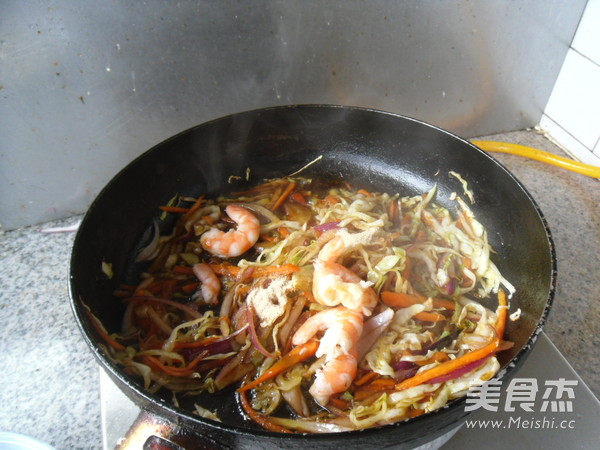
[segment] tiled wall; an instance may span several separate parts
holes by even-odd
[[[586,8],[540,123],[540,127],[575,158],[589,164],[600,165],[600,0],[588,0]]]

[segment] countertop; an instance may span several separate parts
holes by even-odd
[[[72,225],[80,221],[81,216],[0,233],[0,362],[3,372],[0,394],[0,430],[30,435],[57,448],[102,448],[99,376],[98,366],[79,333],[71,311],[68,295],[68,268],[74,233],[41,233],[41,229]],[[547,220],[555,243],[558,261],[558,286],[553,307],[545,329],[546,333],[596,396],[600,396],[600,351],[600,216],[600,185],[598,181],[534,161],[506,154],[494,154],[525,186],[538,204]],[[562,151],[542,135],[532,130],[482,137],[486,139],[517,143],[564,155]]]

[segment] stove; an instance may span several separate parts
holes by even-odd
[[[464,424],[428,444],[421,446],[417,450],[457,450],[467,448],[484,448],[488,450],[512,448],[533,449],[563,449],[568,448],[597,449],[600,441],[600,403],[543,331],[527,360],[508,386],[492,386],[487,390],[467,399],[467,407],[475,409]],[[159,417],[142,411],[120,391],[104,371],[100,368],[101,408],[103,435],[103,445],[105,449],[125,448],[164,449],[219,449],[217,442],[204,442],[200,444],[175,424],[168,423]],[[169,436],[168,441],[160,436]]]

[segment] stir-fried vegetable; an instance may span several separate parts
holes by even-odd
[[[110,334],[90,312],[90,322],[107,345],[105,350],[129,373],[140,377],[150,392],[166,389],[187,395],[205,395],[229,390],[249,419],[267,430],[282,432],[324,432],[353,430],[411,418],[438,408],[466,392],[467,388],[491,378],[500,367],[494,354],[511,346],[504,339],[508,310],[505,289],[511,296],[515,291],[491,260],[486,230],[459,196],[455,212],[435,204],[436,188],[414,198],[353,188],[344,182],[319,182],[301,178],[272,179],[245,191],[214,199],[176,197],[160,208],[161,214],[175,214],[178,220],[171,234],[160,236],[155,222],[150,242],[140,251],[135,263],[145,265],[136,285],[121,285],[114,292],[126,305],[122,332]],[[219,411],[207,411],[200,396],[194,399],[197,413],[217,419]]]

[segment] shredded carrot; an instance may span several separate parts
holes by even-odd
[[[208,351],[202,352],[193,360],[185,367],[176,367],[164,365],[159,359],[153,356],[147,355],[142,355],[142,360],[147,364],[170,375],[179,377],[183,377],[191,375],[194,371],[196,367],[209,353]]]
[[[346,410],[350,403],[337,397],[330,397],[329,401],[328,403],[332,406],[341,410]]]
[[[365,384],[359,387],[355,390],[354,395],[355,400],[360,401],[370,397],[372,394],[381,392],[386,391],[391,391],[395,390],[395,380],[388,378],[378,378],[369,383]]]
[[[398,224],[399,222],[400,216],[399,218],[400,212],[397,199],[395,199],[390,202],[388,209],[388,212],[390,219],[394,224]]]
[[[367,196],[367,197],[371,197],[372,195],[370,192],[364,189],[359,189],[357,192],[357,194],[361,194]]]
[[[242,391],[238,391],[239,395],[240,403],[245,413],[249,416],[251,420],[259,425],[268,431],[284,433],[290,433],[290,430],[280,426],[268,420],[268,417],[256,411],[251,405],[246,396],[246,393]]]
[[[435,312],[428,312],[424,311],[418,313],[413,316],[414,318],[422,321],[433,322],[438,322],[447,318],[443,315]]]
[[[395,387],[395,382],[393,379],[387,378],[379,378],[375,380],[363,387],[372,390],[383,390],[390,389]]]
[[[173,349],[186,348],[194,348],[209,345],[222,338],[215,336],[210,336],[206,338],[198,341],[186,342],[175,342]]]
[[[281,236],[285,238],[289,236],[290,234],[290,232],[288,228],[284,227],[280,227],[279,226],[278,231],[281,235]]]
[[[429,380],[446,375],[465,366],[488,356],[494,353],[498,350],[500,342],[499,338],[494,338],[490,343],[483,347],[465,354],[455,359],[444,362],[428,370],[418,373],[414,376],[403,381],[395,386],[397,390],[402,390],[427,383]]]
[[[276,275],[290,275],[299,271],[300,267],[296,265],[287,263],[282,265],[263,267],[255,267],[250,276],[253,278],[257,278]],[[210,266],[217,275],[235,278],[240,274],[241,268],[230,264],[223,263],[221,264],[210,264]]]
[[[444,352],[440,351],[436,351],[431,357],[424,360],[419,360],[411,361],[420,366],[423,366],[431,364],[434,362],[444,362],[449,360],[448,354]]]
[[[189,212],[190,208],[171,206],[159,206],[159,209],[166,212],[175,213],[185,213]]]
[[[194,204],[190,207],[188,213],[187,211],[187,216],[191,215],[194,212],[199,209],[203,202],[205,197],[206,196],[202,195],[198,197]]]
[[[445,309],[454,311],[456,307],[456,303],[454,301],[436,297],[435,296],[432,300],[433,304],[434,307],[439,308],[443,308]]]
[[[336,196],[332,195],[330,195],[321,200],[327,205],[332,206],[341,202],[340,198]]]
[[[294,182],[290,182],[279,198],[275,203],[271,209],[273,211],[274,211],[280,207],[295,188],[296,187],[296,183]]]
[[[186,274],[190,275],[193,274],[193,268],[188,266],[175,265],[172,269],[173,273],[180,274]]]
[[[423,409],[412,409],[408,411],[407,416],[409,418],[413,418],[421,415],[424,414],[425,410]]]
[[[181,289],[184,293],[189,294],[193,292],[198,288],[199,284],[199,282],[189,282],[191,283],[187,283],[181,286]]]
[[[96,331],[104,341],[114,349],[118,351],[125,351],[125,346],[118,342],[110,336],[98,319],[90,312],[86,313],[92,325]]]
[[[320,343],[314,339],[294,348],[280,359],[263,374],[257,378],[239,388],[237,392],[242,392],[251,389],[268,380],[273,378],[279,374],[295,365],[308,359],[315,354]]]
[[[359,386],[363,385],[373,380],[373,379],[378,377],[379,376],[378,372],[370,371],[368,372],[353,383],[354,385]]]
[[[416,304],[423,303],[428,299],[420,294],[411,294],[385,291],[381,292],[381,299],[387,306],[394,307],[408,307]],[[442,308],[450,310],[455,310],[455,302],[453,301],[442,298],[434,297],[432,300],[433,306],[437,308]]]
[[[508,310],[505,293],[501,288],[498,292],[498,302],[497,315],[496,330],[498,338],[502,340],[505,331],[507,314]]]
[[[385,291],[381,292],[381,299],[387,306],[394,307],[398,307],[402,308],[409,307],[415,304],[421,303],[421,300],[417,296],[405,293]]]
[[[303,206],[308,206],[308,203],[304,196],[299,192],[295,192],[290,195],[290,198],[297,203]]]

